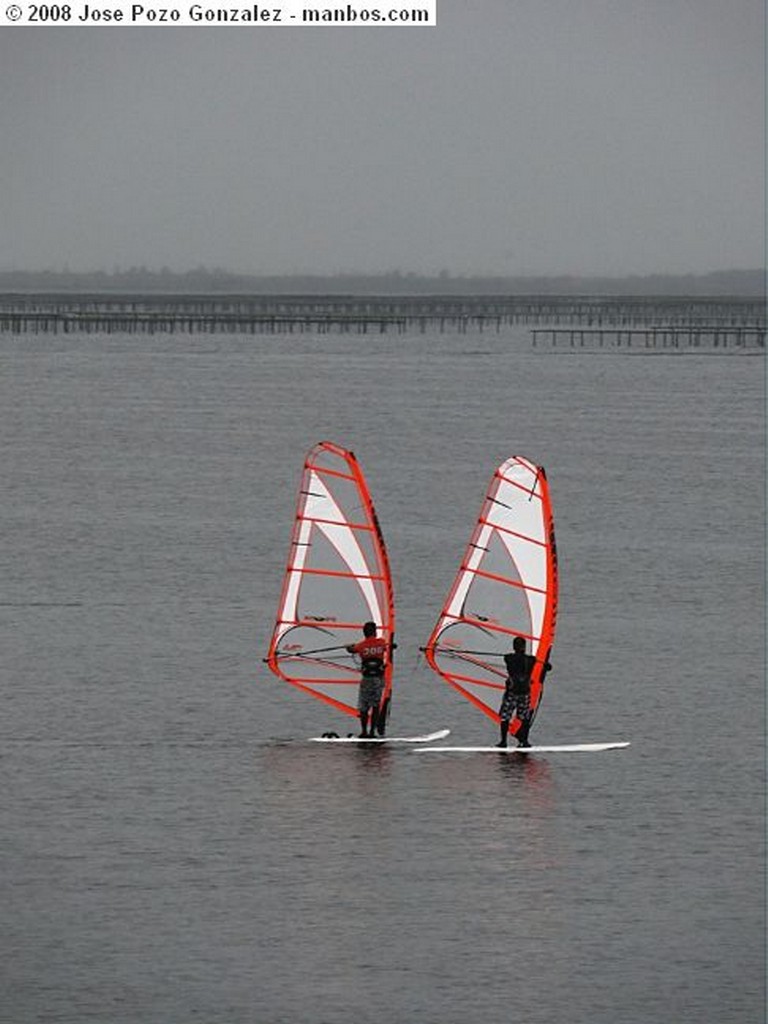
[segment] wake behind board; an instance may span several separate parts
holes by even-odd
[[[338,737],[321,736],[308,738],[310,742],[324,743],[359,744],[420,743],[430,743],[447,737],[451,729],[444,729],[426,734],[409,736],[389,736],[369,738],[362,738],[354,736]]]
[[[511,745],[504,748],[496,746],[452,746],[420,747],[416,752],[469,753],[525,754],[540,753],[580,753],[599,752],[631,746],[629,742],[609,742],[607,743],[596,743],[549,745],[522,747]]]

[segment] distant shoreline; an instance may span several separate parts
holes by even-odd
[[[141,267],[109,272],[8,271],[0,273],[0,293],[52,293],[222,295],[226,294],[297,295],[375,295],[488,296],[492,295],[549,296],[707,296],[762,299],[766,294],[766,272],[758,269],[721,271],[706,274],[629,276],[625,277],[528,276],[492,277],[454,276],[443,273],[435,276],[396,272],[377,275],[244,275],[215,270],[198,269],[186,272],[153,271]]]

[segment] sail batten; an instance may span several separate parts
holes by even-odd
[[[515,579],[478,569],[473,569],[475,575],[487,579],[493,580],[531,592],[546,594],[546,590],[527,584]]]
[[[545,540],[525,535],[512,529],[505,527],[499,523],[480,516],[479,522],[485,525],[491,526],[500,533],[515,537],[525,542],[537,545],[545,548],[547,543]]]
[[[328,467],[314,466],[317,473],[328,476],[346,480],[355,481],[356,479],[355,475],[332,469]]]
[[[437,622],[424,649],[428,662],[441,678],[486,715],[498,722],[498,711],[507,676],[503,658],[511,649],[514,636],[525,638],[528,651],[536,660],[531,679],[531,710],[537,711],[555,631],[557,600],[557,555],[549,487],[545,470],[522,456],[514,456],[498,466],[493,475],[462,561]]]
[[[335,570],[324,570],[308,568],[305,567],[302,571],[308,575],[325,575],[334,577],[356,579],[381,580],[385,579],[384,575],[378,574],[374,575],[339,571]]]
[[[353,452],[327,441],[315,445],[306,456],[298,492],[297,506],[281,598],[266,663],[279,679],[351,716],[357,716],[357,686],[360,677],[359,668],[346,647],[361,640],[363,623],[375,621],[379,636],[393,644],[395,623],[391,576],[387,554],[367,483]],[[391,657],[385,671],[384,700],[389,701],[392,681]]]
[[[347,529],[354,530],[371,531],[375,528],[371,524],[367,523],[345,522],[344,524]],[[338,520],[323,519],[318,517],[305,516],[303,521],[320,524],[338,525]]]

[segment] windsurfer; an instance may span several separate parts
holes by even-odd
[[[374,738],[378,729],[379,735],[383,735],[384,723],[379,721],[380,709],[384,687],[384,675],[389,644],[385,639],[376,636],[377,628],[375,622],[369,621],[363,625],[364,639],[356,644],[347,646],[346,650],[361,659],[361,680],[359,693],[358,708],[362,731],[359,738]]]
[[[530,747],[528,736],[532,720],[530,704],[531,674],[536,663],[535,657],[526,653],[526,643],[524,637],[516,636],[513,642],[513,652],[503,655],[508,675],[504,696],[499,710],[501,734],[498,747],[503,748],[507,747],[507,736],[511,719],[515,713],[520,722],[516,737],[519,747]],[[544,667],[545,672],[552,668],[548,661]]]

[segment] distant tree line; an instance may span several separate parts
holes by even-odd
[[[445,271],[433,276],[396,271],[380,274],[294,275],[248,275],[201,267],[179,273],[169,269],[151,270],[142,266],[108,272],[34,271],[0,271],[0,292],[50,293],[63,292],[195,294],[251,294],[508,295],[666,295],[762,297],[766,294],[765,270],[729,270],[700,275],[655,275],[622,277],[558,276],[486,277],[454,276]]]

